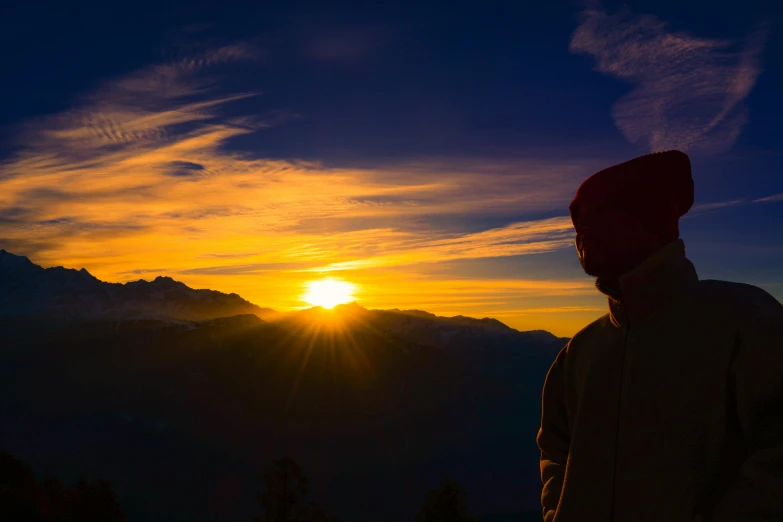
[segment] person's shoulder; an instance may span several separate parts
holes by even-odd
[[[574,334],[565,347],[565,351],[572,351],[580,349],[579,347],[592,344],[605,336],[608,330],[616,328],[611,322],[609,313],[607,313],[593,321]]]
[[[754,321],[760,318],[770,318],[778,322],[783,320],[783,305],[777,299],[764,289],[750,284],[717,280],[700,280],[698,286],[701,302],[710,309],[723,315],[746,321]]]
[[[759,309],[768,308],[783,308],[780,302],[768,292],[760,287],[749,284],[736,282],[717,280],[700,280],[698,286],[700,293],[705,297],[711,299],[718,299],[722,300],[727,299],[743,308]]]

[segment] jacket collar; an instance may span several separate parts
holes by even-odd
[[[631,324],[647,318],[676,296],[688,290],[698,282],[698,276],[692,263],[685,256],[685,247],[682,239],[678,239],[661,248],[646,259],[636,267],[622,275],[616,281],[606,281],[598,278],[595,284],[598,290],[608,296],[611,323],[620,328],[630,328]]]

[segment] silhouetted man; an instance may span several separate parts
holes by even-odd
[[[585,272],[596,277],[596,288],[608,296],[609,312],[577,333],[559,353],[548,372],[543,391],[541,427],[536,440],[541,451],[542,505],[545,522],[783,522],[783,306],[765,291],[752,285],[699,279],[679,237],[678,220],[694,203],[690,161],[685,153],[671,151],[644,156],[599,172],[584,181],[570,207],[580,261]]]

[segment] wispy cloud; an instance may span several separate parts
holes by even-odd
[[[707,203],[694,205],[686,216],[695,215],[702,213],[714,211],[746,204],[750,201],[746,199],[735,199],[737,200],[732,200],[720,202]]]
[[[743,101],[752,90],[761,71],[760,58],[766,39],[767,27],[761,26],[741,43],[729,40],[700,37],[681,31],[675,31],[665,22],[654,16],[632,14],[627,7],[613,14],[599,8],[589,8],[582,13],[581,22],[573,34],[570,44],[571,52],[594,55],[596,62],[596,70],[631,83],[634,87],[611,108],[614,122],[628,140],[654,151],[674,148],[696,152],[711,153],[730,148],[748,119]]]
[[[49,152],[73,161],[81,152],[94,153],[96,149],[122,145],[142,144],[153,141],[166,141],[173,129],[190,123],[212,120],[218,106],[259,93],[242,93],[200,100],[194,98],[208,93],[217,81],[209,72],[211,67],[243,61],[258,61],[263,55],[263,51],[247,44],[233,44],[172,62],[146,67],[122,77],[106,82],[90,94],[85,96],[75,108],[57,115],[45,117],[26,126],[28,131],[22,137],[28,146],[34,138],[36,147],[33,153],[41,161],[41,150],[55,144],[62,146],[68,145],[67,149]]]
[[[682,217],[683,219],[702,214],[717,211],[728,208],[755,203],[771,203],[783,201],[783,194],[774,194],[774,195],[753,199],[745,198],[741,198],[719,202],[707,203],[694,205],[688,213]]]
[[[773,195],[753,200],[754,203],[766,203],[783,201],[783,193]]]
[[[369,257],[359,257],[346,261],[339,261],[305,270],[315,272],[324,272],[340,270],[347,270],[451,261],[462,259],[474,259],[544,253],[573,246],[573,229],[570,219],[566,216],[520,223],[513,223],[504,227],[432,240],[420,238],[412,234],[406,234],[395,241],[380,248],[362,248],[362,253],[370,253],[373,249],[377,255]],[[382,238],[392,231],[369,231],[371,235]]]
[[[542,314],[565,313],[587,313],[606,312],[606,307],[590,306],[563,306],[559,307],[530,308],[514,309],[507,309],[500,312],[495,312],[492,314],[499,317],[525,315],[526,314]]]
[[[259,93],[224,93],[214,67],[258,62],[264,53],[247,45],[234,45],[154,66],[111,80],[79,100],[70,110],[26,123],[20,137],[21,152],[0,162],[0,246],[46,266],[59,265],[88,269],[103,280],[122,281],[144,276],[171,275],[197,287],[209,287],[240,294],[263,305],[284,308],[301,305],[296,288],[320,272],[337,271],[374,290],[374,296],[398,307],[431,298],[468,303],[486,302],[487,292],[494,292],[496,300],[539,292],[572,293],[594,288],[547,282],[506,282],[502,290],[490,282],[446,282],[422,280],[413,293],[401,294],[391,271],[404,271],[404,281],[415,280],[419,265],[448,261],[543,253],[574,246],[568,217],[536,217],[566,206],[586,172],[583,160],[517,160],[506,162],[424,160],[359,168],[328,167],[316,162],[271,160],[227,148],[232,139],[281,122],[278,112],[271,119],[251,116],[225,118],[223,108]]]

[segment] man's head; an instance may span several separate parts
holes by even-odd
[[[689,156],[679,151],[667,151],[643,156],[598,172],[583,182],[569,208],[576,233],[576,246],[583,269],[587,274],[602,278],[615,278],[635,267],[660,248],[679,237],[678,219],[693,206],[694,189]]]

